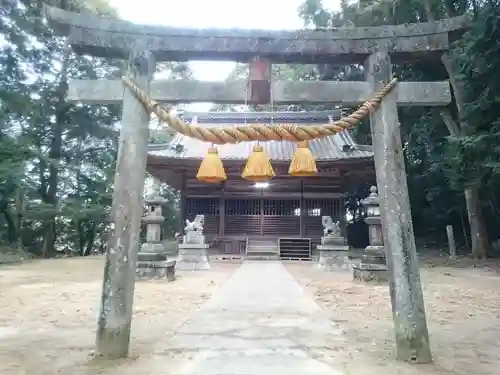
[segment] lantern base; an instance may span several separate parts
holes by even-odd
[[[371,245],[366,247],[364,252],[360,258],[360,263],[353,268],[353,276],[354,280],[366,282],[385,283],[389,282],[389,275],[385,255],[384,247],[382,246]]]
[[[370,283],[379,283],[384,284],[389,281],[389,273],[387,267],[375,268],[363,268],[354,266],[353,269],[353,280],[360,281]]]
[[[175,270],[176,262],[175,260],[167,260],[166,254],[158,253],[138,253],[138,256],[136,268],[136,279],[141,280],[145,279],[149,280],[154,279],[166,279],[169,283],[176,280]]]

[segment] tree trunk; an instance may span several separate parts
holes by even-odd
[[[55,254],[56,227],[55,222],[55,217],[48,222],[48,224],[45,228],[45,233],[43,247],[42,252],[42,256],[45,258],[49,258],[54,256]]]
[[[77,230],[78,240],[78,253],[82,256],[86,255],[85,254],[85,235],[83,223],[79,220],[77,220],[75,224],[76,232]]]
[[[16,226],[15,221],[10,212],[9,212],[7,208],[3,209],[1,209],[0,212],[4,216],[7,226],[7,230],[8,242],[11,246],[12,245],[16,244],[18,239],[18,234]]]
[[[476,258],[484,258],[487,256],[488,242],[486,230],[483,219],[481,203],[479,197],[479,187],[477,185],[465,189],[465,196],[470,226],[470,231],[472,247],[472,255]]]
[[[16,193],[16,200],[14,209],[17,211],[12,211],[9,206],[10,206],[11,200],[7,199],[0,201],[0,214],[4,216],[7,227],[7,237],[9,245],[17,245],[20,235],[20,226],[18,226],[17,218],[18,206],[18,201],[17,197],[19,194],[20,189],[14,184],[8,183],[4,192],[6,196],[10,196],[12,193]]]
[[[486,257],[487,253],[488,243],[486,227],[482,212],[481,202],[479,196],[480,182],[477,182],[474,186],[464,189],[464,191],[468,220],[470,225],[471,243],[473,256],[481,258]],[[462,137],[464,132],[464,127],[467,125],[462,121],[460,126],[452,119],[451,115],[448,111],[444,110],[441,115],[452,137],[458,138]],[[457,107],[459,107],[459,102],[457,101],[462,99],[461,94],[455,95],[457,102]],[[448,58],[445,66],[452,68]],[[455,79],[451,79],[449,80],[456,83],[451,86],[458,87]],[[463,111],[460,105],[459,114]]]
[[[15,211],[16,209],[15,218],[15,223],[17,235],[17,247],[20,251],[23,247],[23,236],[22,238],[23,219],[25,208],[25,202],[24,189],[19,187],[16,192],[16,196]]]
[[[87,238],[86,247],[84,251],[83,256],[87,256],[92,254],[92,251],[96,235],[96,228],[97,226],[95,221],[93,221],[91,226],[87,232]]]
[[[466,203],[468,217],[470,226],[472,253],[474,257],[483,258],[487,256],[488,240],[486,226],[484,219],[479,193],[481,182],[477,181],[473,186],[465,189],[464,192]],[[442,58],[443,63],[449,75],[451,84],[455,95],[455,101],[460,119],[460,126],[453,120],[450,113],[445,110],[440,113],[451,135],[457,139],[464,136],[467,125],[463,118],[463,108],[464,104],[463,93],[464,88],[463,83],[459,82],[455,75],[454,62],[449,56],[445,55]]]
[[[53,129],[53,135],[48,156],[52,162],[49,166],[49,174],[47,184],[47,191],[45,203],[52,204],[56,209],[58,201],[57,195],[59,179],[59,162],[61,154],[63,129],[67,119],[67,112],[69,107],[65,99],[68,86],[68,74],[69,60],[71,53],[71,47],[68,39],[64,47],[60,72],[59,73],[59,84],[56,89],[55,98],[56,102],[55,109],[55,123]],[[46,228],[44,243],[44,254],[49,256],[55,254],[55,242],[56,238],[55,223],[55,216],[52,221]]]
[[[471,248],[469,242],[466,224],[467,220],[469,220],[464,217],[466,214],[467,216],[467,208],[464,216],[463,214],[461,209],[460,212],[460,218],[462,229],[463,234],[466,248],[469,249]]]

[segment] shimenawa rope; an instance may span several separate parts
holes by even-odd
[[[296,142],[305,141],[326,137],[354,127],[368,114],[376,110],[385,96],[395,87],[398,79],[394,78],[369,100],[364,103],[355,111],[349,115],[330,123],[321,125],[270,124],[237,125],[230,127],[205,127],[185,122],[177,116],[172,115],[157,102],[153,100],[128,77],[121,77],[124,83],[149,112],[155,113],[160,120],[166,122],[174,131],[187,136],[215,144],[237,143],[247,141],[255,141],[284,140]]]

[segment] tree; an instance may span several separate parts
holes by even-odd
[[[457,110],[447,110],[440,114],[420,109],[402,109],[400,118],[405,145],[405,154],[407,162],[408,180],[416,233],[445,233],[440,227],[452,223],[463,226],[463,209],[461,204],[459,190],[465,191],[465,198],[472,240],[473,254],[478,257],[485,257],[488,243],[483,201],[480,196],[485,194],[483,186],[491,172],[491,168],[484,163],[478,154],[478,143],[471,141],[477,127],[470,126],[464,107],[470,82],[461,74],[460,67],[466,65],[471,56],[477,56],[484,53],[476,50],[475,55],[465,52],[459,41],[456,47],[443,57],[441,65],[406,64],[402,66],[394,65],[394,71],[400,78],[416,80],[441,80],[450,76]],[[306,25],[313,23],[315,27],[337,27],[370,26],[419,22],[446,17],[456,16],[472,10],[477,13],[486,3],[462,1],[454,2],[431,0],[420,2],[412,0],[392,1],[383,0],[375,1],[361,1],[348,5],[343,2],[340,12],[329,12],[323,8],[320,1],[308,0],[298,9]],[[346,74],[336,66],[321,67],[325,77],[329,79],[345,79]],[[492,209],[496,200],[495,194],[490,193],[489,204],[491,211],[497,212],[498,208]],[[359,69],[351,66],[349,75],[355,74],[359,79]],[[474,24],[484,25],[483,19],[477,16]],[[446,125],[448,135],[441,130],[443,121]],[[465,150],[469,150],[469,160],[464,159]],[[489,35],[489,44],[498,36]],[[494,1],[489,3],[490,8],[498,4]],[[497,60],[492,55],[488,62]],[[363,137],[363,128],[357,133]],[[497,224],[499,214],[494,214]],[[433,223],[432,227],[425,223]]]
[[[468,83],[460,73],[459,62],[460,56],[455,49],[450,53],[443,54],[442,61],[449,77],[453,89],[458,121],[455,121],[449,111],[443,111],[442,116],[450,134],[452,142],[458,143],[462,143],[465,136],[471,132],[465,112],[465,107],[466,85]],[[484,218],[482,204],[480,198],[480,192],[482,184],[482,172],[482,168],[476,173],[467,173],[467,180],[461,179],[465,188],[464,193],[466,202],[472,242],[472,253],[475,257],[482,258],[486,257],[489,246],[486,225]],[[424,0],[423,3],[425,9],[425,13],[428,20],[434,20],[443,16],[452,17],[463,13],[468,10],[470,4],[466,1],[452,2],[440,2],[432,0]],[[474,6],[476,9],[477,5],[474,1]]]
[[[106,212],[110,185],[109,175],[116,156],[116,131],[113,126],[117,119],[118,108],[95,106],[71,105],[65,101],[68,78],[118,76],[120,64],[77,56],[73,53],[63,38],[56,38],[48,26],[42,20],[42,7],[44,3],[63,7],[69,10],[81,10],[86,2],[76,1],[61,2],[51,1],[43,2],[13,1],[10,7],[2,10],[1,32],[7,42],[0,52],[0,61],[5,69],[0,95],[3,123],[1,140],[10,142],[17,153],[8,151],[12,159],[5,164],[10,174],[3,173],[1,177],[10,183],[5,185],[1,208],[4,219],[8,223],[9,243],[17,242],[26,244],[30,251],[52,257],[58,245],[71,240],[82,253],[92,247],[98,224]],[[114,12],[105,1],[91,3],[93,10],[113,16]],[[74,226],[77,236],[68,236],[64,231],[67,226]]]

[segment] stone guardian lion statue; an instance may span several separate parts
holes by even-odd
[[[330,216],[322,216],[322,223],[324,231],[324,236],[340,236],[341,229],[340,228],[340,221],[334,222]]]
[[[204,227],[204,215],[196,215],[195,219],[191,222],[190,221],[186,219],[186,225],[184,229],[186,233],[189,232],[198,232],[200,235],[203,231]]]

